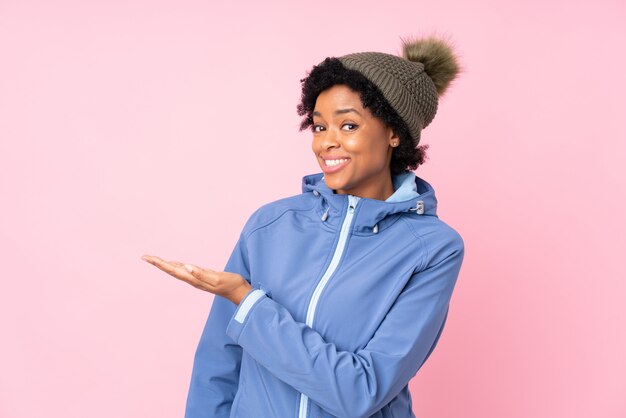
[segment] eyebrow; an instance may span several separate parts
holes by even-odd
[[[353,108],[347,108],[345,109],[339,109],[334,112],[335,115],[340,114],[352,112],[354,112],[361,116],[362,116],[360,112]],[[322,116],[320,112],[318,111],[314,111],[312,114],[312,115],[317,116]]]

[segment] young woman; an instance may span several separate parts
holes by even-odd
[[[312,129],[312,151],[323,172],[303,176],[302,193],[262,205],[248,218],[223,272],[146,255],[142,258],[175,277],[216,295],[197,348],[186,406],[186,418],[231,417],[253,418],[356,417],[414,418],[408,384],[435,348],[447,318],[450,300],[463,261],[464,243],[460,235],[436,215],[437,200],[432,186],[413,172],[424,160],[426,146],[418,146],[421,132],[434,118],[439,98],[460,71],[457,57],[445,41],[434,37],[403,41],[403,57],[377,52],[356,53],[321,61],[303,80],[298,115],[305,116],[300,129]]]

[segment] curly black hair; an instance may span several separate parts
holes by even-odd
[[[359,94],[363,107],[369,109],[372,114],[383,122],[395,132],[400,138],[400,144],[393,149],[390,165],[391,174],[395,175],[414,170],[423,163],[427,157],[426,152],[428,144],[415,146],[415,140],[411,137],[410,132],[406,124],[383,96],[382,92],[368,79],[359,72],[354,70],[348,69],[335,57],[327,57],[319,64],[313,67],[306,77],[300,80],[302,84],[302,90],[301,101],[297,106],[298,115],[305,117],[301,123],[299,130],[301,131],[313,125],[313,119],[312,115],[319,93],[337,84],[347,85],[351,89]]]

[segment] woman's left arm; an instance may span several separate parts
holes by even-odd
[[[248,353],[277,377],[308,397],[326,411],[336,416],[369,417],[393,399],[417,372],[436,345],[447,316],[451,297],[464,257],[464,242],[460,239],[450,243],[423,269],[414,273],[368,344],[358,352],[340,351],[335,344],[325,341],[318,332],[304,323],[296,321],[285,307],[272,299],[261,288],[250,291],[238,306],[226,329],[226,333]]]

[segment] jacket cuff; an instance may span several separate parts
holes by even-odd
[[[261,286],[252,289],[240,302],[228,323],[226,330],[226,333],[236,344],[246,322],[246,321],[254,307],[264,299],[270,296],[268,292]]]

